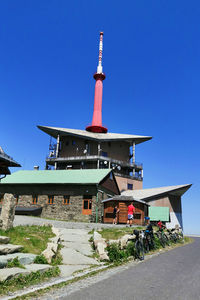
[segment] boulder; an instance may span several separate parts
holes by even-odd
[[[100,260],[109,260],[109,257],[108,257],[106,249],[107,245],[105,241],[98,241],[97,243],[96,250],[100,257]]]
[[[9,243],[10,238],[5,236],[0,236],[0,244],[5,244]]]
[[[123,236],[120,240],[120,248],[122,249],[126,248],[128,241],[133,240],[137,237],[133,234],[131,235],[127,234]]]
[[[0,245],[0,254],[7,254],[21,251],[23,247],[24,246],[9,244],[4,244]]]
[[[13,195],[14,194],[10,194],[6,193],[4,196],[2,207],[1,216],[1,220],[0,225],[3,230],[7,230],[13,227],[13,223],[15,215],[16,199]]]
[[[109,260],[109,258],[107,254],[106,247],[107,247],[107,243],[106,243],[104,238],[102,238],[101,234],[97,233],[99,232],[94,231],[93,238],[93,240],[94,246],[96,250],[100,257],[100,260]]]

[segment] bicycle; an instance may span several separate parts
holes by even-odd
[[[142,231],[134,230],[134,233],[136,237],[135,246],[135,258],[137,259],[144,260],[144,247],[143,243],[144,237],[144,232]]]
[[[162,246],[164,249],[167,244],[169,247],[169,240],[166,234],[165,234],[163,229],[158,229],[160,230],[155,233],[158,238],[159,238],[161,246]]]

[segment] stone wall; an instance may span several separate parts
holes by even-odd
[[[36,207],[40,206],[43,207],[41,217],[45,217],[50,218],[70,221],[91,222],[96,222],[96,207],[97,205],[98,222],[102,222],[103,212],[103,206],[101,201],[109,197],[107,193],[99,190],[98,195],[98,199],[93,194],[92,199],[92,215],[86,215],[82,213],[83,207],[83,201],[84,197],[83,195],[75,196],[70,196],[69,200],[69,204],[63,204],[64,196],[60,195],[54,196],[53,204],[48,204],[48,195],[39,195],[37,203],[33,204],[33,195],[22,195],[18,197],[18,206],[27,207]]]

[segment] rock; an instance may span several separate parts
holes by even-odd
[[[121,242],[121,240],[119,239],[115,240],[109,240],[108,243],[109,245],[114,244],[118,244],[118,246]]]
[[[94,231],[93,238],[93,242],[96,250],[100,257],[100,260],[109,260],[109,258],[107,254],[106,248],[107,246],[107,242],[106,244],[105,239],[102,238],[101,234],[97,233],[99,232]]]
[[[7,280],[9,280],[20,275],[20,274],[25,275],[31,274],[30,273],[30,271],[20,268],[3,268],[5,269],[1,269],[0,276],[0,282]]]
[[[35,254],[23,253],[12,253],[14,254],[1,255],[0,258],[0,269],[5,267],[7,265],[8,261],[10,261],[17,257],[18,257],[19,262],[23,265],[25,265],[33,263],[36,256]]]
[[[23,246],[18,245],[6,244],[2,244],[4,245],[0,245],[0,254],[7,254],[17,252],[22,250],[23,248]]]
[[[133,234],[134,235],[129,235],[127,234],[123,236],[120,240],[120,245],[121,249],[122,249],[126,248],[128,241],[133,240],[137,237]]]
[[[9,243],[10,238],[5,236],[0,236],[0,244],[5,244]]]
[[[100,234],[96,231],[94,231],[93,236],[93,240],[96,241],[97,240],[101,240],[102,238],[101,234]]]
[[[2,222],[1,223],[1,227],[3,230],[7,230],[13,227],[13,223],[15,215],[16,199],[12,194],[11,194],[5,193],[7,194],[4,194],[3,204],[2,205],[1,218]]]
[[[48,263],[51,263],[52,258],[55,257],[56,252],[54,252],[52,248],[53,248],[52,245],[54,246],[54,244],[52,243],[48,243],[47,248],[42,252],[42,256],[43,254],[46,259],[47,259]]]
[[[109,260],[109,258],[107,254],[106,249],[107,245],[105,241],[100,241],[98,242],[97,243],[96,250],[100,257],[100,260]]]
[[[25,265],[26,270],[30,272],[35,272],[40,271],[40,273],[43,273],[47,271],[51,268],[53,267],[47,264],[28,264],[30,265]]]

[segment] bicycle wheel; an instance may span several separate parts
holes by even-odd
[[[135,244],[136,255],[136,259],[137,258],[141,260],[144,260],[144,249],[142,244],[140,240],[137,240]]]
[[[160,243],[163,248],[165,248],[165,240],[162,234],[160,236]]]
[[[170,244],[168,237],[167,238],[166,234],[163,234],[163,238],[165,242],[165,244],[169,246]]]
[[[146,237],[143,242],[144,248],[144,252],[146,253],[150,252],[148,251],[150,250],[148,237]]]

